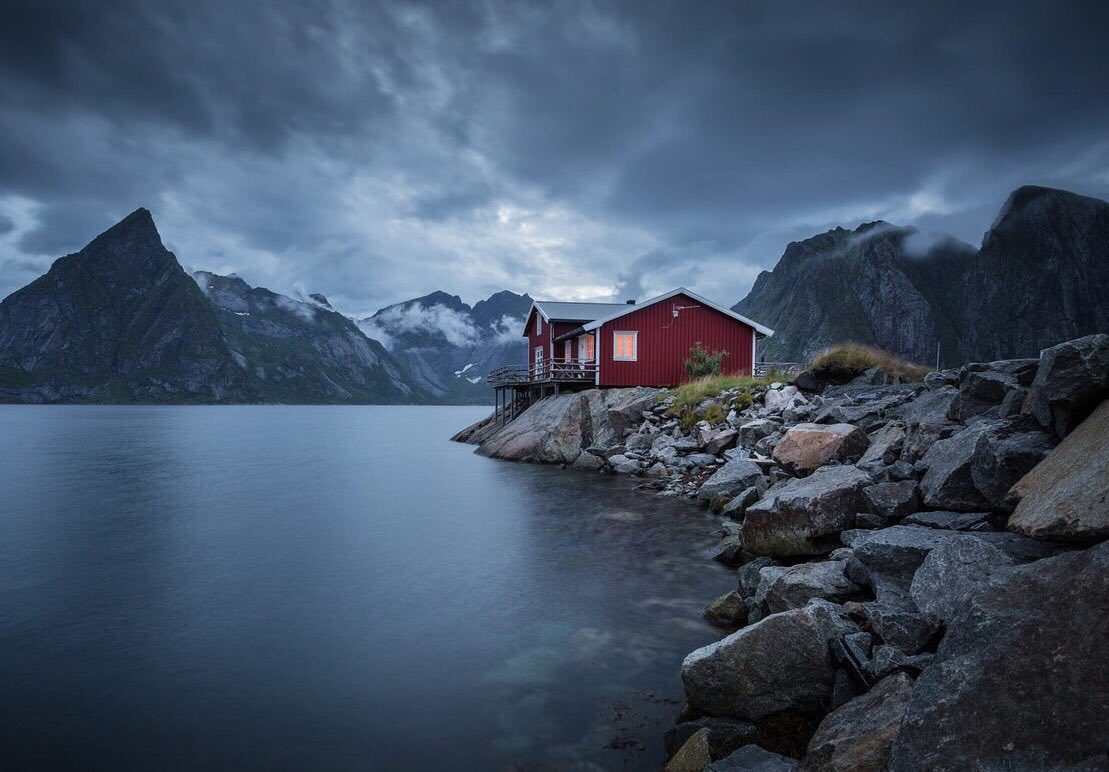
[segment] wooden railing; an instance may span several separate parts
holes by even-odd
[[[802,363],[792,362],[755,362],[753,368],[753,377],[762,378],[774,373],[780,373],[788,375],[793,375],[799,372],[803,367]]]
[[[557,359],[547,359],[530,365],[506,366],[494,369],[485,378],[491,386],[497,387],[538,383],[594,382],[598,368],[596,359],[582,362]]]

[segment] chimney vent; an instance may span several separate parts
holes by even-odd
[[[626,304],[629,305],[635,305],[637,300],[631,299],[627,300],[626,299]]]

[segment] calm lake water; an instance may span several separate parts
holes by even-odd
[[[680,709],[679,661],[692,649],[720,636],[698,617],[703,604],[735,584],[731,573],[710,561],[715,522],[700,510],[633,490],[630,482],[552,468],[489,460],[446,438],[488,411],[469,407],[0,407],[0,753],[4,767],[342,769],[653,769],[664,761],[660,734]]]

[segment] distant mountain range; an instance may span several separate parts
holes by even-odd
[[[931,236],[883,222],[867,223],[852,231],[840,228],[788,245],[774,271],[760,273],[750,293],[733,309],[774,329],[776,335],[760,344],[760,358],[772,361],[804,361],[829,344],[850,340],[876,345],[923,364],[935,363],[938,343],[942,365],[1039,355],[1040,349],[1086,334],[1109,331],[1109,203],[1060,190],[1025,185],[1012,193],[978,249],[947,236]]]
[[[45,275],[0,302],[0,401],[16,402],[319,403],[394,403],[485,402],[491,398],[481,379],[488,368],[524,356],[521,329],[530,298],[503,291],[471,308],[443,292],[385,309],[362,323],[365,328],[381,330],[396,352],[366,334],[359,324],[334,310],[322,294],[296,299],[251,286],[240,278],[201,271],[190,277],[162,243],[149,211],[140,208],[76,253],[59,258]]]
[[[471,307],[456,296],[441,291],[381,309],[373,315],[359,321],[359,326],[369,336],[386,342],[393,354],[403,361],[414,383],[441,402],[483,402],[489,400],[490,390],[483,377],[492,369],[510,363],[524,363],[527,347],[522,328],[533,301],[527,294],[521,295],[508,291],[499,292]]]
[[[59,402],[487,403],[491,397],[483,376],[499,365],[523,362],[527,350],[520,330],[533,298],[504,290],[471,306],[443,291],[383,308],[371,316],[355,321],[334,310],[322,294],[296,299],[249,285],[240,278],[201,271],[190,277],[162,243],[149,211],[140,208],[76,253],[59,258],[45,275],[0,302],[0,402]],[[873,344],[920,362],[934,363],[938,344],[943,366],[974,360],[1035,356],[1041,348],[1090,333],[1109,331],[1109,203],[1067,192],[1024,186],[1012,193],[979,249],[947,236],[933,236],[883,222],[867,223],[852,231],[839,228],[788,246],[774,271],[763,272],[735,310],[775,329],[776,335],[759,344],[761,360],[802,361],[829,344],[849,340]]]

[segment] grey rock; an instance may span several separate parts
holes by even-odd
[[[900,458],[906,435],[905,426],[902,422],[889,422],[869,435],[870,444],[856,465],[867,470],[876,469],[892,464]]]
[[[909,655],[917,654],[926,648],[936,636],[939,629],[937,620],[921,612],[910,598],[893,593],[883,593],[879,600],[860,604],[873,631],[881,641],[894,647]]]
[[[798,768],[809,772],[884,772],[888,767],[893,746],[913,688],[913,678],[904,673],[897,673],[882,680],[867,692],[833,711],[823,720],[809,743],[807,753]]]
[[[898,671],[909,671],[916,675],[930,665],[934,659],[934,655],[927,653],[908,655],[895,646],[883,644],[875,647],[871,660],[867,663],[866,670],[867,675],[874,681],[878,681]]]
[[[917,570],[910,586],[910,595],[919,610],[944,623],[952,619],[966,599],[1000,569],[1014,565],[1016,560],[993,546],[975,537],[967,535],[949,539],[930,552]]]
[[[719,459],[715,456],[708,453],[692,453],[685,457],[687,462],[692,465],[701,467],[715,464],[719,462]]]
[[[717,431],[708,439],[705,442],[704,448],[705,452],[714,455],[719,455],[726,449],[731,447],[736,441],[739,434],[735,429],[725,428]]]
[[[741,425],[738,430],[738,440],[741,445],[752,446],[756,444],[759,440],[772,434],[778,430],[781,426],[780,422],[765,418],[761,418],[749,421]]]
[[[857,631],[840,607],[821,601],[814,601],[806,607],[772,615],[721,640],[696,650],[684,659],[681,673],[689,705],[708,714],[757,719],[788,711],[804,714],[818,714],[830,696],[835,673],[828,643],[840,635]]]
[[[759,487],[753,486],[746,489],[736,496],[723,507],[721,511],[722,515],[736,519],[742,519],[748,507],[758,501],[761,495]]]
[[[797,766],[796,760],[766,750],[755,744],[749,744],[735,751],[726,757],[710,764],[705,768],[704,772],[792,772]]]
[[[980,511],[984,509],[1007,510],[1011,508],[1007,495],[1011,486],[1036,465],[1051,449],[1051,440],[1042,432],[1031,430],[1020,420],[1008,419],[996,422],[984,421],[966,428],[949,438],[938,441],[928,450],[921,462],[926,471],[921,481],[922,500],[929,507],[962,511]]]
[[[822,554],[838,546],[835,534],[851,526],[862,502],[861,490],[869,481],[867,474],[852,466],[823,467],[807,478],[786,480],[771,487],[761,500],[748,508],[742,531],[744,543],[751,553],[780,556]]]
[[[667,763],[664,768],[664,772],[701,772],[711,761],[711,753],[709,745],[709,729],[703,728],[694,732],[685,742]]]
[[[1027,397],[1026,408],[1041,425],[1055,432],[1058,437],[1064,437],[1092,412],[1094,408],[1109,396],[1109,334],[1094,334],[1047,348],[1042,352],[1039,366]]]
[[[721,541],[713,555],[713,559],[728,566],[738,566],[743,562],[744,552],[744,546],[740,537],[730,536]]]
[[[785,386],[779,389],[769,389],[764,396],[764,404],[767,409],[773,411],[780,412],[789,408],[805,404],[807,400],[800,392],[796,386]]]
[[[698,492],[698,498],[715,507],[723,506],[726,502],[748,488],[756,487],[766,491],[767,481],[758,465],[747,459],[736,459],[726,463],[704,482]]]
[[[844,573],[845,561],[827,561],[821,562],[799,564],[786,569],[770,582],[765,595],[765,603],[768,613],[776,613],[804,606],[813,598],[819,598],[838,603],[856,596],[861,592],[862,588],[847,578]]]
[[[1109,542],[1097,546],[1001,571],[965,603],[949,625],[934,662],[918,678],[892,752],[891,770],[945,769],[1101,769],[1109,759],[1109,734],[1105,730],[1106,707],[1109,703],[1109,660],[1104,649],[1109,636]]]
[[[869,512],[892,519],[899,519],[916,511],[919,505],[919,500],[915,479],[906,481],[881,483],[865,488],[863,493],[867,508]]]
[[[608,458],[608,462],[616,473],[631,475],[637,474],[643,470],[644,466],[643,462],[628,457],[624,455],[618,454]]]
[[[704,610],[703,615],[707,621],[715,625],[726,627],[732,627],[741,626],[745,623],[747,615],[747,609],[742,596],[737,591],[732,591],[717,598]]]
[[[1007,524],[1010,529],[1035,538],[1082,543],[1093,543],[1109,538],[1109,400],[1106,400],[1042,461],[1017,482],[1010,491],[1010,497],[1020,500]]]
[[[854,522],[855,528],[860,529],[876,530],[888,527],[890,519],[883,515],[869,512],[861,512],[856,514]]]
[[[760,573],[763,568],[776,565],[776,563],[771,557],[758,557],[743,565],[738,572],[738,588],[740,593],[745,597],[750,597],[754,595],[758,587],[760,579]]]

